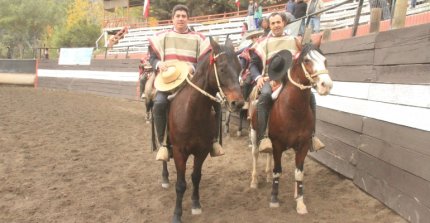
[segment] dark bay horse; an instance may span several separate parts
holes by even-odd
[[[237,58],[231,41],[227,38],[225,45],[220,45],[210,38],[210,42],[212,50],[204,56],[197,66],[196,71],[193,77],[177,94],[170,105],[168,120],[168,125],[169,139],[173,152],[173,157],[177,173],[176,192],[176,204],[172,221],[173,223],[181,222],[183,197],[186,189],[186,182],[185,178],[186,166],[186,162],[191,154],[194,158],[194,163],[191,177],[193,185],[192,200],[192,214],[201,214],[201,209],[199,191],[199,187],[201,176],[202,166],[211,149],[216,130],[215,125],[215,116],[212,111],[213,104],[221,102],[215,96],[218,92],[225,100],[226,106],[233,110],[237,110],[241,108],[244,103],[239,84],[238,77],[241,68]],[[168,175],[166,161],[163,164],[163,183],[168,183]]]
[[[319,95],[325,95],[329,94],[333,84],[326,68],[326,60],[319,48],[319,42],[315,45],[308,43],[303,46],[297,38],[296,43],[300,54],[294,58],[293,64],[288,73],[284,79],[284,86],[279,96],[273,105],[270,114],[268,125],[269,137],[272,143],[273,149],[273,161],[274,161],[272,189],[270,207],[279,207],[278,193],[279,181],[282,171],[281,161],[282,153],[289,148],[295,149],[295,197],[297,205],[295,210],[300,214],[307,214],[307,209],[303,199],[303,192],[304,160],[311,146],[311,140],[314,127],[315,119],[310,106],[311,93],[311,88],[315,89]],[[258,149],[256,143],[256,114],[254,113],[252,117],[252,128],[251,132],[253,145],[253,169],[251,187],[256,187],[258,183],[256,167],[258,156]]]

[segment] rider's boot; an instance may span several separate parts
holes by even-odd
[[[268,153],[272,152],[273,150],[272,144],[269,138],[268,137],[266,130],[268,121],[269,114],[271,101],[271,97],[270,94],[261,94],[259,97],[257,107],[257,138],[259,146],[259,152]]]
[[[320,140],[316,135],[315,137],[316,123],[316,101],[315,96],[312,92],[311,94],[310,101],[310,106],[314,117],[315,123],[312,136],[312,143],[311,152],[320,150],[321,149],[325,148],[325,146]]]
[[[159,147],[157,152],[156,159],[158,161],[169,161],[169,154],[166,143],[166,140],[164,140],[167,118],[166,117],[166,109],[164,104],[154,104],[153,113],[154,111],[154,120],[156,135],[158,142]]]
[[[218,104],[214,104],[213,107],[215,111],[215,134],[214,143],[213,141],[212,147],[210,152],[210,156],[213,157],[221,156],[225,154],[223,149],[221,145],[218,141],[219,136],[219,132],[221,123],[221,108],[220,104],[216,103]]]

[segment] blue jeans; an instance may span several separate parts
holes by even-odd
[[[312,33],[319,33],[320,31],[320,18],[316,17],[311,17],[310,20],[310,24],[309,24],[312,29]]]
[[[299,36],[303,36],[304,34],[305,29],[306,21],[305,19],[302,19],[301,22],[298,34]]]

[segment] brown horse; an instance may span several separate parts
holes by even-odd
[[[273,162],[274,160],[272,191],[271,196],[270,207],[279,207],[278,195],[279,181],[282,172],[281,161],[282,153],[289,148],[295,149],[295,197],[297,204],[296,211],[300,214],[307,214],[307,208],[303,201],[303,191],[304,161],[309,149],[311,146],[311,140],[314,129],[315,118],[310,106],[311,94],[311,88],[315,88],[319,95],[328,95],[333,85],[326,68],[326,60],[319,48],[319,41],[316,46],[309,43],[302,46],[299,40],[296,39],[296,44],[299,49],[299,56],[295,58],[292,66],[284,79],[284,86],[279,96],[272,106],[268,123],[269,137],[272,142],[273,148]],[[256,130],[257,123],[255,112],[252,117],[252,128],[251,133],[253,145],[253,169],[251,187],[256,187],[258,183],[256,167],[258,155],[258,149],[256,145]]]
[[[202,166],[207,156],[211,149],[216,130],[215,123],[215,116],[212,111],[214,103],[225,102],[227,107],[233,110],[237,110],[241,108],[244,103],[239,84],[238,77],[241,68],[237,58],[231,41],[227,38],[225,45],[219,45],[210,37],[210,42],[212,50],[204,56],[197,66],[195,74],[191,80],[179,91],[173,100],[170,105],[168,120],[168,124],[169,140],[172,147],[174,160],[177,173],[176,192],[176,204],[172,221],[173,223],[181,222],[183,196],[186,189],[185,173],[187,159],[192,154],[194,158],[194,163],[191,177],[193,185],[192,200],[192,214],[201,214],[201,209],[199,193],[199,188]],[[163,184],[168,183],[168,175],[166,161],[163,164]],[[215,96],[218,92],[223,99],[219,100]]]

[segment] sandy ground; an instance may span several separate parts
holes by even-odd
[[[64,91],[7,86],[0,86],[0,222],[63,222],[170,222],[176,197],[173,185],[167,190],[160,187],[161,164],[155,160],[155,153],[150,153],[150,126],[144,122],[144,105],[140,102]],[[295,202],[293,198],[293,174],[294,166],[292,152],[287,153],[283,161],[284,172],[280,184],[281,207],[274,209],[269,208],[270,183],[261,182],[258,189],[249,189],[252,160],[246,137],[226,136],[225,141],[226,156],[207,159],[204,166],[200,192],[203,213],[198,216],[191,216],[191,171],[187,171],[187,189],[183,204],[184,209],[183,222],[225,223],[240,222],[328,222],[376,222],[397,223],[406,221],[376,200],[354,186],[351,182],[308,157],[305,166],[305,202],[310,213],[301,217],[295,211]],[[169,167],[172,185],[177,181],[174,165],[171,161]],[[264,177],[264,161],[260,159],[260,177]]]

